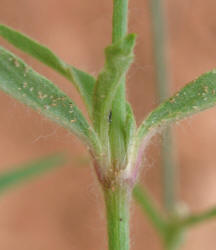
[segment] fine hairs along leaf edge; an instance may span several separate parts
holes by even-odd
[[[92,127],[88,123],[82,113],[71,99],[55,85],[50,81],[33,70],[30,66],[26,65],[23,61],[12,53],[0,47],[0,89],[17,99],[23,103],[44,114],[43,115],[65,127],[78,136],[86,144],[94,151],[99,145],[97,137]]]
[[[188,116],[209,108],[216,104],[216,70],[211,70],[213,71],[204,74],[189,84],[184,87],[178,92],[151,112],[140,126],[134,135],[133,131],[135,124],[132,118],[133,114],[128,108],[128,122],[126,127],[132,131],[126,135],[132,136],[132,140],[126,140],[129,142],[128,161],[124,169],[120,184],[125,183],[129,180],[132,188],[137,180],[137,178],[140,168],[140,161],[147,142],[148,142],[153,134],[162,128],[175,121],[186,118]],[[24,70],[26,66],[23,61],[16,57],[11,53],[6,51],[5,49],[0,49],[0,71],[2,70],[0,77],[4,76],[4,78],[0,80],[0,83],[4,91],[25,103],[35,108],[39,105],[40,110],[47,116],[47,103],[43,102],[37,102],[35,106],[35,100],[29,100],[25,97],[30,94],[32,86],[28,88],[28,84],[33,82],[31,78],[29,82],[23,81],[15,84],[15,79],[7,79],[11,76],[8,72],[12,73],[17,76],[22,73],[25,78],[25,74],[33,72],[32,68],[26,72]],[[80,137],[85,142],[89,145],[94,147],[100,144],[100,139],[97,138],[97,135],[94,131],[88,124],[81,112],[76,108],[76,113],[80,127],[73,124],[73,118],[71,121],[73,126],[64,125],[64,118],[59,123],[66,127]],[[111,184],[105,191],[107,194],[107,205],[110,201],[113,197],[113,203],[110,209],[119,212],[121,210],[115,209],[119,204],[119,199],[122,193],[121,184],[117,193]],[[47,80],[48,86],[53,86],[60,96],[61,101],[66,100],[66,103],[60,103],[70,107],[71,101],[61,92],[57,91],[55,86]],[[39,99],[46,100],[45,93],[41,93],[37,92]],[[115,228],[119,227],[118,217],[117,215],[115,222]],[[59,110],[55,108],[54,109],[58,114],[62,112],[63,105]],[[118,237],[113,236],[116,241],[115,246],[119,243]],[[122,204],[127,203],[127,197],[123,199]],[[128,219],[127,211],[123,215],[124,218]],[[40,81],[45,82],[44,77],[40,76]],[[6,83],[8,80],[12,85],[8,87]],[[117,179],[115,174],[119,172],[113,172],[113,177]],[[129,242],[127,243],[124,249],[128,249]],[[121,235],[121,229],[118,233],[120,238]],[[94,133],[87,133],[90,129]],[[1,59],[2,54],[6,60]],[[22,68],[22,72],[18,71]],[[52,119],[56,121],[60,119]],[[2,83],[1,80],[6,80]],[[22,89],[22,92],[17,91]],[[73,108],[76,105],[72,104]],[[54,107],[59,105],[53,105]]]
[[[174,95],[164,102],[151,112],[148,116],[142,123],[139,128],[137,134],[140,141],[148,132],[157,127],[166,126],[166,125],[202,111],[209,108],[213,107],[216,103],[216,68],[211,71],[203,74],[199,77],[186,85],[181,89]]]
[[[216,70],[214,69],[211,71],[203,74],[199,77],[186,85],[181,89],[174,95],[154,109],[141,124],[138,128],[136,132],[136,137],[131,148],[130,158],[127,169],[127,176],[130,176],[132,171],[133,165],[139,166],[141,164],[142,154],[151,138],[154,134],[160,131],[170,124],[183,119],[200,112],[205,110],[211,108],[216,105]]]
[[[125,75],[128,68],[133,60],[133,49],[135,45],[136,34],[129,34],[119,41],[112,44],[105,49],[106,59],[105,67],[99,75],[97,79],[87,73],[80,70],[64,62],[54,53],[48,48],[27,36],[5,25],[0,24],[0,35],[10,43],[17,48],[37,59],[41,62],[50,67],[64,76],[74,84],[83,99],[89,115],[95,126],[96,132],[99,125],[102,129],[101,142],[105,138],[105,144],[109,149],[108,129],[110,124],[107,122],[108,118],[108,113],[111,108],[115,93],[117,90],[121,80]],[[107,86],[106,80],[111,78],[115,81],[113,83],[108,89],[109,91],[104,92],[100,85]],[[110,105],[101,105],[106,107],[105,111],[98,115],[101,102],[105,99],[109,100],[106,103]],[[106,150],[103,146],[103,155],[106,151],[108,155],[111,150]],[[98,107],[93,109],[93,105]],[[106,118],[101,120],[101,116]],[[127,144],[126,139],[123,144]],[[107,98],[102,97],[107,95]],[[106,159],[110,159],[110,156]],[[102,77],[103,81],[100,80]],[[100,144],[104,145],[104,143]],[[122,148],[123,152],[124,148]],[[102,150],[100,149],[96,151]]]
[[[136,132],[135,140],[131,140],[129,144],[133,144],[133,146],[129,145],[127,154],[128,160],[128,174],[134,164],[134,160],[137,156],[137,152],[141,146],[142,142],[147,138],[149,138],[161,127],[163,127],[177,120],[183,119],[188,116],[214,106],[216,102],[215,99],[215,89],[212,83],[215,79],[215,69],[210,72],[204,74],[186,86],[175,95],[160,105],[156,109],[152,111],[142,123]],[[68,65],[58,58],[54,53],[44,46],[39,44],[26,36],[2,24],[0,26],[0,35],[11,43],[16,47],[31,55],[57,71],[65,75],[68,69]],[[89,125],[79,110],[78,109],[79,115],[82,119],[81,124],[84,124],[84,128],[82,132],[72,129],[78,137],[83,137],[83,133],[85,143],[89,144],[89,138],[90,136],[92,141],[90,146],[100,145],[99,140],[93,130]],[[131,34],[122,40],[123,43],[116,43],[117,47],[116,49],[115,44],[108,47],[107,51],[112,50],[118,51],[118,46],[124,46],[124,40],[129,42],[129,46],[125,42],[129,57],[128,63],[124,71],[128,68],[133,57],[131,53],[134,46],[135,38],[135,34]],[[92,89],[89,90],[91,93],[87,93],[87,89],[85,89],[87,96],[91,94],[93,95],[93,90],[95,86],[95,79],[86,73],[74,68],[74,70],[82,75],[86,75],[88,79],[91,79]],[[6,52],[11,56],[15,58],[14,60],[24,65],[24,62],[20,59],[15,57],[11,52]],[[112,62],[115,57],[115,52],[113,58],[108,52],[108,57],[110,56]],[[76,123],[69,126],[70,130]],[[134,116],[131,111],[129,117]],[[1,47],[1,53],[3,53],[3,49]],[[61,118],[57,122],[61,123]],[[5,92],[11,93],[4,89]],[[80,82],[85,86],[84,82]],[[97,149],[98,153],[101,149]],[[25,46],[28,44],[29,42],[29,46]],[[25,95],[27,93],[21,93]],[[75,119],[71,119],[72,122]],[[86,131],[92,131],[90,133]],[[126,132],[126,138],[128,133]],[[125,53],[123,49],[123,54]]]
[[[160,105],[148,115],[136,131],[135,139],[130,140],[127,153],[128,160],[127,164],[127,174],[129,175],[138,156],[143,149],[141,145],[155,133],[159,128],[164,127],[173,122],[184,118],[211,107],[216,104],[216,96],[215,94],[216,88],[215,84],[216,80],[216,70],[211,70],[213,71],[204,74],[184,87],[172,97]],[[53,52],[24,35],[4,25],[0,25],[0,36],[2,36],[16,47],[31,55],[64,75],[68,68],[65,63],[58,58]],[[100,146],[100,141],[96,134],[85,119],[81,112],[76,107],[74,103],[71,104],[75,107],[77,114],[76,120],[81,119],[79,125],[83,128],[76,127],[76,123],[73,118],[69,120],[72,124],[62,124],[61,120],[58,116],[55,121],[68,128],[89,145],[94,148]],[[125,67],[124,71],[126,72],[133,58],[132,51],[134,46],[135,38],[135,34],[130,34],[117,43],[112,45],[106,49],[111,62],[115,59],[116,51],[120,50],[125,46],[126,50],[123,49],[121,53],[127,58],[127,54],[129,57],[125,63]],[[30,89],[25,86],[25,82],[22,82],[23,85],[18,86],[16,91],[13,86],[11,93],[3,79],[0,79],[1,88],[6,92],[23,102],[32,106],[32,104],[25,100],[26,91]],[[11,53],[2,48],[0,50],[0,57],[4,54],[14,59],[8,58],[5,62],[1,60],[1,70],[5,66],[4,63],[7,62],[7,68],[10,63],[14,63],[13,73],[17,72],[20,68],[15,66],[17,61],[18,65],[22,65],[22,73],[25,77],[25,69],[28,68],[32,70],[29,66],[25,65],[23,61]],[[76,69],[74,69],[92,79],[92,84],[95,85],[95,79],[86,73]],[[49,112],[45,111],[46,103],[43,103],[44,106],[39,108],[47,117]],[[128,117],[135,121],[133,117],[133,113],[127,107],[128,113]],[[68,102],[72,102],[67,96],[63,96]],[[22,97],[19,93],[18,88],[22,88]],[[114,54],[109,54],[109,50],[114,50]],[[52,84],[52,89],[53,87],[57,90],[56,85]],[[44,56],[44,55],[48,55],[48,59]],[[40,76],[43,80],[46,78]],[[127,133],[126,137],[130,134],[131,133]],[[96,151],[100,152],[101,148]],[[107,70],[105,68],[105,76]],[[46,82],[50,82],[47,78]],[[93,95],[93,87],[91,90]],[[120,79],[116,82],[120,82],[121,76]],[[29,47],[25,45],[30,44]],[[5,79],[7,79],[6,74]]]
[[[73,83],[83,99],[90,117],[92,113],[92,95],[95,81],[94,77],[66,63],[48,48],[27,36],[5,25],[0,24],[0,36],[2,37],[14,46],[24,52],[48,66],[59,73]]]
[[[99,117],[100,119],[93,118],[93,105],[96,105],[98,109],[97,100],[97,96],[102,96],[108,92],[113,94],[117,89],[120,82],[119,80],[124,76],[127,69],[131,63],[133,59],[133,55],[132,51],[135,44],[136,34],[129,34],[123,39],[107,47],[105,51],[106,57],[107,58],[104,70],[99,74],[99,78],[97,79],[87,73],[80,70],[66,63],[62,60],[54,53],[48,48],[27,36],[5,25],[0,24],[0,35],[15,47],[37,59],[41,62],[50,67],[64,76],[74,84],[83,99],[91,120],[97,121],[102,119],[100,117],[105,117],[102,128],[107,131],[106,133],[100,133],[105,135],[107,142],[107,137],[108,128],[109,124],[107,122],[108,114],[103,114],[98,116],[94,115],[95,117]],[[101,76],[105,76],[106,79],[111,77],[115,80],[111,87],[110,86],[110,91],[106,91],[105,93],[101,93],[101,87],[98,90],[99,82],[104,86],[105,86],[104,82],[100,82],[100,78],[105,78]],[[111,109],[112,99],[114,98],[114,94],[108,95],[109,103],[107,110]],[[118,73],[117,67],[120,65],[122,65],[122,73]],[[114,62],[115,67],[112,66],[112,62]],[[98,114],[98,111],[94,111],[95,114]],[[106,151],[107,154],[110,151]],[[107,111],[102,113],[107,113]],[[108,142],[107,146],[109,147]]]

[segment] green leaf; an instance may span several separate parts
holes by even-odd
[[[163,215],[157,208],[153,201],[151,200],[150,196],[146,191],[146,190],[139,185],[136,185],[133,190],[133,196],[134,198],[138,203],[143,211],[148,217],[151,221],[154,226],[158,231],[161,235],[164,235],[167,228],[167,223]]]
[[[0,174],[0,193],[1,193],[14,186],[23,182],[27,181],[32,178],[36,176],[40,175],[45,172],[61,165],[65,163],[64,157],[59,154],[58,154],[50,156],[44,157],[33,162],[29,163],[16,167],[16,169],[12,169]]]
[[[94,125],[100,136],[103,142],[108,142],[109,115],[111,111],[112,103],[119,86],[121,82],[133,60],[133,50],[135,43],[135,34],[130,34],[122,40],[118,42],[111,45],[105,49],[105,53],[106,59],[105,66],[103,70],[99,75],[95,85],[94,94],[94,109],[93,111]]]
[[[79,70],[72,66],[64,62],[58,57],[49,49],[28,37],[6,26],[1,24],[0,27],[0,35],[10,43],[14,45],[17,48],[29,54],[43,63],[47,65],[55,70],[61,74],[74,84],[77,89],[81,95],[83,99],[90,114],[91,114],[92,110],[92,105],[93,91],[95,80],[92,76],[84,72]]]
[[[88,112],[91,118],[92,118],[93,108],[93,96],[94,88],[96,81],[96,79],[92,76],[72,66],[69,66],[69,69],[70,77],[66,77],[69,78],[67,79],[74,83],[81,96],[82,97],[85,104]]]
[[[11,53],[0,47],[0,89],[27,105],[40,112],[45,116],[65,127],[74,133],[88,144],[92,146],[96,144],[96,136],[84,117],[81,112],[70,98],[50,81],[36,72],[28,66],[20,59]]]
[[[132,108],[130,104],[128,102],[126,105],[127,111],[126,109],[127,113],[125,127],[125,138],[127,151],[130,152],[130,148],[133,144],[133,141],[136,130],[136,123]]]
[[[212,220],[216,218],[216,209],[215,207],[203,212],[202,212],[198,214],[192,214],[188,216],[187,217],[180,220],[179,225],[182,227],[189,227],[194,226],[198,224],[199,224]]]
[[[216,103],[216,69],[202,75],[197,79],[188,84],[173,96],[163,103],[152,112],[150,114],[144,121],[141,125],[138,131],[138,141],[140,141],[149,133],[154,130],[156,130],[173,122],[182,119],[206,109],[213,107]]]

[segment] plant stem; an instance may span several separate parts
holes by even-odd
[[[164,13],[162,2],[161,0],[150,0],[150,5],[151,11],[152,21],[153,39],[154,53],[156,68],[157,87],[158,89],[158,97],[160,102],[164,101],[164,99],[166,99],[169,94],[168,77],[167,67],[166,48],[165,30]]]
[[[109,250],[129,250],[130,246],[129,227],[129,211],[131,191],[128,192],[127,188],[117,184],[114,189],[112,188],[104,188],[104,195],[106,208],[107,220],[108,240]],[[112,159],[115,163],[115,164],[118,169],[118,164],[117,160],[121,162],[124,157],[126,152],[125,147],[125,138],[124,127],[126,116],[126,104],[125,77],[121,83],[114,99],[113,102],[111,113],[112,114],[110,126],[110,143],[111,147]],[[114,43],[124,38],[127,33],[128,21],[128,0],[113,0],[113,23],[112,42]]]
[[[184,229],[178,228],[171,228],[171,230],[167,236],[169,236],[165,239],[164,244],[164,249],[167,250],[178,250],[182,244],[184,239],[184,233],[185,233]]]
[[[172,128],[168,128],[163,132],[162,147],[162,157],[163,175],[164,195],[164,203],[166,210],[170,213],[174,212],[176,206],[177,200],[176,195],[177,197],[177,185],[178,187],[177,178],[177,168],[174,157],[173,147]]]
[[[128,193],[125,189],[120,187],[114,190],[110,189],[106,189],[104,192],[105,201],[107,218],[108,241],[109,246],[109,250],[129,250],[130,246],[129,227],[129,207],[130,193]]]
[[[181,244],[177,243],[173,242],[175,243],[171,242],[173,243],[165,245],[165,248],[163,249],[168,250],[178,250]],[[177,240],[176,238],[175,241]]]
[[[128,20],[128,0],[113,0],[113,27],[112,38],[112,42],[114,43],[123,38],[127,34]]]
[[[126,100],[125,81],[125,77],[121,83],[114,99],[112,107],[112,121],[110,127],[110,135],[112,155],[114,160],[124,158],[125,154],[124,130],[124,125],[126,117]],[[127,33],[128,27],[128,0],[113,0],[113,21],[112,25],[113,29],[112,34],[112,42],[114,43],[124,38]]]
[[[161,102],[169,96],[169,80],[167,67],[166,48],[166,41],[165,22],[163,6],[161,0],[150,0],[151,11],[152,17],[153,41],[154,47],[154,53],[156,68],[156,75],[158,94],[159,101]],[[164,201],[165,207],[168,212],[173,212],[175,207],[176,199],[176,188],[177,174],[172,146],[173,142],[172,137],[172,132],[170,127],[163,132],[162,153],[163,179],[164,187]]]

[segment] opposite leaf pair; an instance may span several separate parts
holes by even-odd
[[[124,179],[131,179],[135,182],[138,172],[143,149],[142,145],[145,138],[149,138],[156,131],[161,127],[213,106],[216,104],[216,71],[212,71],[203,75],[186,86],[171,98],[163,103],[150,114],[141,124],[137,130],[134,116],[129,104],[125,103],[127,112],[126,118],[121,129],[123,133],[122,143],[123,147],[118,149],[120,164],[116,162],[113,151],[115,147],[110,139],[110,127],[112,123],[112,104],[115,99],[115,95],[133,59],[133,50],[135,42],[135,34],[127,35],[125,38],[110,46],[105,50],[106,58],[106,62],[103,70],[96,79],[88,74],[77,69],[72,66],[65,63],[52,52],[48,49],[27,37],[3,25],[0,25],[0,35],[11,43],[16,47],[29,54],[60,73],[74,84],[83,99],[93,125],[89,124],[84,116],[71,99],[52,83],[44,77],[35,72],[21,60],[3,48],[0,48],[0,89],[11,95],[20,101],[32,107],[71,131],[84,141],[90,148],[90,150],[103,172],[107,172],[112,164],[116,168],[125,170],[124,175]]]

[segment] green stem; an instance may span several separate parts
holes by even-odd
[[[108,241],[109,246],[109,250],[129,250],[130,246],[129,227],[129,214],[130,194],[123,188],[118,188],[114,190],[110,189],[106,189],[104,192],[105,201],[107,218]]]
[[[164,204],[167,211],[168,212],[172,214],[175,210],[177,201],[177,196],[178,178],[177,165],[176,167],[173,149],[173,147],[172,128],[168,128],[163,131],[162,147],[162,157],[163,175],[164,195]]]
[[[112,42],[114,43],[122,39],[127,34],[128,20],[128,0],[113,0],[113,27],[112,38]]]
[[[130,198],[131,194],[124,187],[118,186],[113,190],[112,188],[108,189],[104,189],[104,194],[106,207],[107,221],[108,238],[109,250],[129,250],[130,246],[129,227],[129,210]],[[125,155],[124,128],[125,121],[126,117],[126,112],[125,79],[123,79],[114,99],[111,112],[110,133],[110,140],[112,156],[112,160],[115,161],[116,166],[118,167],[118,163],[116,161],[118,160],[122,161]],[[128,21],[128,0],[113,0],[113,23],[112,42],[114,43],[124,38],[127,33]]]
[[[172,228],[171,226],[170,231],[167,235],[168,237],[164,239],[164,249],[167,250],[178,250],[181,246],[184,240],[184,238],[185,230],[180,228]]]
[[[120,85],[113,102],[112,109],[112,121],[110,127],[110,134],[111,146],[112,154],[114,161],[123,159],[125,155],[125,147],[124,136],[125,138],[124,129],[124,125],[126,117],[126,99],[125,82],[125,78]],[[128,0],[113,0],[113,21],[112,25],[113,29],[112,34],[112,42],[114,43],[124,38],[127,33],[128,27]]]
[[[159,101],[161,102],[169,96],[169,80],[167,67],[166,48],[166,41],[165,22],[163,5],[161,0],[150,0],[151,11],[152,19],[153,39],[154,49],[154,53],[156,68],[156,75],[158,94]],[[176,169],[172,147],[173,142],[172,139],[172,132],[170,128],[165,130],[163,135],[162,152],[162,160],[163,172],[164,194],[164,203],[166,208],[168,212],[173,212],[175,207],[176,199],[176,181],[177,183]]]
[[[154,49],[154,53],[156,68],[156,73],[158,92],[159,101],[161,102],[165,100],[169,94],[168,79],[167,68],[166,47],[165,30],[164,13],[162,2],[161,0],[150,0],[151,13],[152,17],[153,42]]]
[[[176,240],[175,238],[175,242],[170,243],[166,245],[165,245],[164,249],[167,250],[178,250],[181,245],[182,244],[176,243],[177,238]]]

